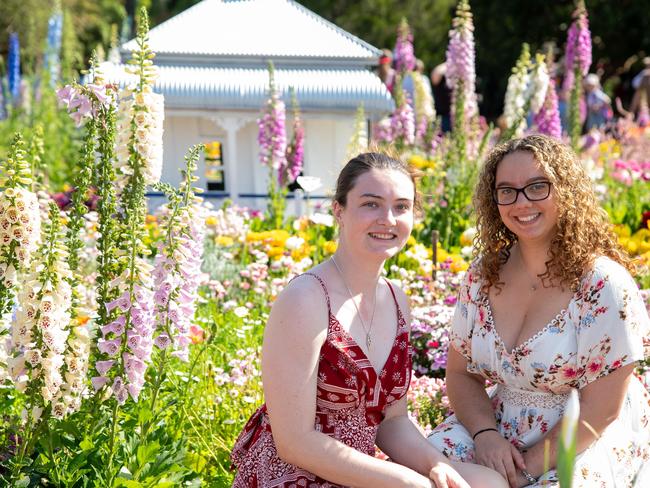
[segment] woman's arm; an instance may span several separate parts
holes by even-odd
[[[487,487],[492,488],[506,487],[505,481],[497,473],[478,466],[463,465],[449,460],[426,440],[422,433],[408,416],[407,407],[407,395],[386,409],[384,419],[379,428],[377,436],[377,446],[393,460],[431,478],[440,487],[464,487],[469,485],[473,488]],[[410,309],[406,295],[398,287],[394,287],[402,311],[406,322],[410,326],[411,322]]]
[[[278,455],[285,461],[307,470],[331,482],[348,486],[377,488],[382,487],[431,487],[428,478],[406,467],[378,459],[360,452],[330,437],[315,430],[317,378],[320,350],[326,338],[327,328],[327,310],[320,286],[308,276],[294,281],[281,293],[274,305],[265,330],[262,361],[262,371],[265,397]]]
[[[496,429],[497,427],[492,405],[485,389],[485,383],[483,377],[467,372],[467,360],[451,346],[449,349],[446,378],[447,392],[452,407],[458,419],[472,436],[485,429]],[[523,457],[511,443],[495,430],[488,430],[478,434],[474,439],[475,447],[475,461],[499,473],[508,481],[511,486],[516,486],[518,478],[517,469],[526,469]]]
[[[628,364],[609,374],[592,382],[580,390],[580,414],[576,442],[576,451],[579,453],[588,448],[602,433],[609,424],[617,418],[623,405],[627,389],[636,364]],[[544,438],[525,452],[524,457],[528,472],[536,477],[544,473],[544,445],[548,440],[550,452],[550,468],[554,468],[556,464],[558,437],[562,426],[558,422],[547,434]],[[521,482],[520,486],[525,486],[522,477]]]

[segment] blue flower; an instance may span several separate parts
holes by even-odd
[[[15,104],[19,96],[20,84],[20,55],[19,38],[17,33],[11,33],[9,37],[8,64],[7,68],[8,74],[8,87],[13,101]]]

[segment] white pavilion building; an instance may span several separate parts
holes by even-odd
[[[348,144],[353,134],[357,107],[363,104],[368,121],[375,120],[393,110],[393,102],[389,92],[374,72],[381,51],[324,19],[292,0],[205,0],[150,30],[150,48],[157,54],[153,63],[159,67],[160,76],[153,90],[165,96],[163,181],[179,184],[183,158],[189,147],[198,143],[213,143],[214,153],[200,159],[197,186],[204,188],[208,199],[232,199],[235,203],[255,208],[265,208],[268,169],[259,162],[258,131],[257,120],[268,95],[268,61],[274,62],[276,86],[287,107],[287,134],[291,133],[290,87],[294,87],[305,129],[305,158],[303,175],[320,177],[324,185],[312,197],[324,197],[333,187],[336,175],[345,159]],[[102,67],[107,79],[124,84],[127,79],[123,65],[105,63]],[[132,39],[121,47],[122,62],[127,60],[136,43]]]

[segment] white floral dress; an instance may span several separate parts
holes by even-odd
[[[644,359],[643,339],[650,330],[650,320],[635,282],[624,268],[608,258],[602,257],[596,260],[592,271],[588,272],[567,307],[537,334],[511,351],[507,351],[494,326],[488,297],[480,290],[481,286],[475,267],[469,269],[463,281],[450,335],[452,346],[468,360],[468,371],[481,375],[495,384],[489,391],[500,433],[520,449],[525,449],[537,443],[560,420],[571,387],[579,389],[625,365]],[[608,426],[599,439],[577,457],[574,482],[574,488],[646,488],[650,487],[650,396],[638,378],[632,377],[620,416]],[[453,414],[434,430],[428,440],[450,458],[472,462],[474,455],[474,445],[470,435]],[[556,470],[549,470],[531,487],[558,487]]]

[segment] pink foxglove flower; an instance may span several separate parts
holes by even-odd
[[[585,7],[584,2],[580,2],[576,10],[573,15],[574,20],[568,30],[565,57],[565,75],[563,87],[563,91],[568,94],[571,90],[574,84],[574,73],[577,68],[583,77],[588,74],[592,61],[592,44],[587,11]]]
[[[286,166],[282,166],[279,171],[279,183],[281,187],[287,184],[293,183],[302,171],[304,159],[304,128],[297,100],[294,94],[293,98],[293,136],[286,150]]]
[[[541,108],[536,114],[534,120],[534,124],[537,128],[538,132],[544,134],[557,138],[561,138],[562,130],[558,105],[558,99],[554,84],[553,83],[549,83],[546,93],[546,97],[544,103]]]
[[[174,222],[167,222],[170,235],[160,246],[155,261],[153,275],[156,294],[155,318],[160,332],[154,343],[162,350],[171,346],[173,355],[185,361],[188,359],[188,347],[191,342],[191,328],[198,297],[198,288],[202,281],[201,267],[205,232],[205,210],[197,202],[181,208]],[[177,247],[167,245],[173,241]]]
[[[475,91],[476,76],[475,71],[475,64],[474,29],[471,11],[467,0],[461,0],[458,5],[455,17],[452,24],[452,28],[449,33],[449,42],[446,54],[447,71],[446,76],[448,86],[453,90],[454,101],[458,98],[459,91],[462,87],[466,114],[468,119],[479,113],[478,109]]]
[[[391,132],[393,139],[400,140],[406,145],[412,145],[415,141],[415,114],[408,98],[408,94],[402,90],[401,102],[397,107],[391,117]]]
[[[269,72],[270,79],[269,96],[263,108],[263,112],[261,117],[258,121],[259,132],[258,133],[258,142],[260,149],[260,160],[263,165],[272,167],[275,171],[286,166],[286,146],[287,146],[285,125],[286,113],[285,104],[280,98],[275,86],[274,77],[274,71],[271,65]]]
[[[413,40],[413,36],[407,21],[406,18],[402,18],[397,33],[397,38],[395,48],[395,67],[398,72],[402,72],[413,71],[416,66],[416,59],[414,53]]]

